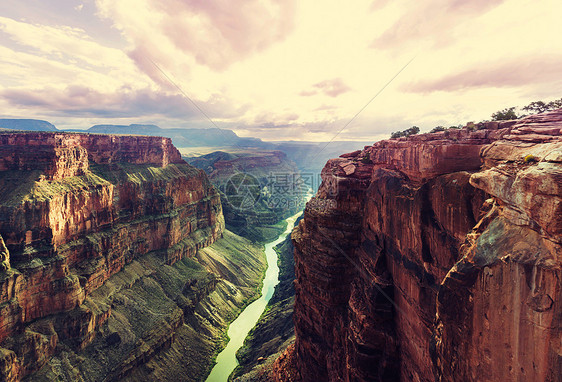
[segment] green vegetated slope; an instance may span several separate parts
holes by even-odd
[[[84,305],[95,311],[105,310],[109,304],[112,312],[106,324],[102,325],[93,342],[82,351],[78,351],[70,345],[62,342],[60,352],[32,378],[36,381],[103,381],[107,370],[113,371],[106,380],[133,381],[150,380],[157,381],[200,381],[205,379],[213,364],[213,359],[226,342],[225,333],[228,325],[246,305],[258,296],[264,271],[266,267],[263,248],[226,230],[224,236],[212,245],[198,251],[196,258],[186,258],[170,266],[165,264],[161,255],[151,253],[132,262],[89,296]]]
[[[0,206],[13,206],[21,204],[27,201],[35,201],[39,202],[47,200],[63,193],[71,192],[82,189],[93,188],[100,185],[110,185],[108,181],[91,172],[88,172],[80,176],[69,177],[61,180],[45,182],[37,182],[42,175],[41,171],[2,171],[0,174]]]
[[[295,339],[294,333],[293,310],[295,295],[293,283],[295,276],[293,251],[294,247],[289,235],[286,240],[274,248],[279,255],[278,264],[280,269],[279,282],[271,299],[266,309],[246,339],[243,347],[236,353],[240,364],[230,378],[238,381],[269,381],[267,374],[270,365]]]
[[[140,164],[119,163],[110,165],[91,165],[92,171],[101,177],[115,184],[126,182],[132,182],[138,184],[149,181],[169,181],[177,177],[181,177],[185,176],[192,177],[198,174],[198,170],[190,166],[170,164],[165,167],[157,167],[147,164]]]
[[[46,181],[38,181],[42,175],[42,171],[0,171],[0,205],[5,206],[17,205],[27,201],[45,201],[64,193],[69,193],[81,190],[86,190],[98,186],[130,182],[138,184],[143,182],[166,181],[185,176],[191,177],[198,175],[198,170],[190,166],[171,164],[162,168],[149,165],[139,165],[124,163],[119,163],[111,165],[91,165],[91,171],[87,171],[82,175],[64,178],[60,180]]]

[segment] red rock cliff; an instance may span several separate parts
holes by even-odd
[[[3,380],[17,380],[42,366],[53,353],[59,338],[74,337],[80,348],[93,339],[93,332],[111,313],[111,307],[95,312],[87,308],[67,317],[62,330],[30,328],[34,320],[80,306],[88,295],[134,259],[149,252],[159,252],[169,265],[182,258],[193,256],[198,249],[214,242],[222,233],[224,222],[219,196],[203,172],[186,164],[168,138],[54,133],[1,133],[0,138],[0,327],[0,374]]]
[[[488,123],[480,130],[461,129],[378,142],[374,145],[329,161],[322,172],[323,182],[316,196],[307,205],[304,218],[294,233],[296,276],[295,324],[297,337],[294,348],[276,362],[276,379],[312,381],[557,381],[561,372],[560,272],[562,249],[562,110],[512,122]]]

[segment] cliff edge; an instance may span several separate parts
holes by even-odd
[[[276,380],[375,381],[557,381],[562,371],[560,292],[562,243],[562,109],[514,121],[484,123],[476,131],[467,128],[383,141],[329,161],[322,172],[323,182],[317,194],[307,205],[303,219],[292,235],[295,248],[296,288],[295,317],[296,343],[275,362],[272,375]]]

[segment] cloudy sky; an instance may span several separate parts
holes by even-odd
[[[438,125],[450,125],[487,119],[497,110],[511,106],[523,106],[532,101],[562,98],[562,2],[558,0],[356,0],[351,2],[299,0],[4,0],[0,2],[0,109],[3,117],[46,119],[61,128],[85,128],[98,123],[155,123],[163,127],[212,127],[212,123],[183,96],[185,92],[219,127],[232,129],[240,135],[268,139],[329,140],[344,127],[337,140],[373,140],[388,136],[388,132],[417,125],[426,130]]]

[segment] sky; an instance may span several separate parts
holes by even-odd
[[[493,112],[512,106],[523,106],[538,99],[547,101],[562,98],[562,2],[558,0],[377,0],[344,2],[332,0],[97,0],[1,0],[0,9],[0,116],[6,118],[34,118],[48,120],[60,128],[87,128],[95,124],[152,123],[164,128],[195,127],[220,127],[234,130],[238,135],[273,140],[376,140],[387,137],[389,133],[416,125],[424,132],[438,125],[448,126],[489,119]]]

